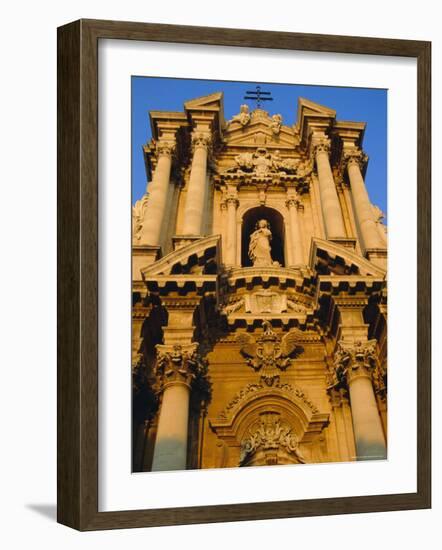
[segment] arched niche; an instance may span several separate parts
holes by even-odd
[[[283,216],[276,209],[265,206],[258,206],[250,209],[245,212],[242,219],[241,242],[241,265],[244,267],[252,267],[252,262],[249,258],[248,254],[250,235],[255,231],[258,220],[264,219],[269,222],[272,234],[271,251],[272,259],[278,262],[282,266],[287,265],[285,250],[286,250],[285,235],[285,228]]]

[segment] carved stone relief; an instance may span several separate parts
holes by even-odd
[[[305,316],[308,310],[307,306],[297,300],[294,296],[279,292],[273,291],[269,289],[262,289],[255,292],[247,293],[231,302],[225,305],[221,312],[225,315],[230,315],[234,313],[244,313],[253,315],[268,314],[273,314],[278,315],[287,312],[291,312]]]
[[[135,243],[139,241],[141,236],[141,233],[144,221],[144,217],[147,207],[149,198],[148,197],[148,193],[145,193],[135,204],[132,208],[132,238]]]
[[[241,441],[240,466],[265,464],[268,465],[291,462],[296,463],[304,463],[305,461],[299,450],[299,440],[289,424],[283,421],[279,412],[273,411],[260,413],[259,421],[249,428],[247,436]]]
[[[241,333],[237,336],[237,340],[241,345],[241,353],[246,357],[246,361],[249,366],[260,373],[260,378],[267,386],[271,386],[280,379],[280,372],[286,370],[291,364],[291,358],[301,353],[302,347],[297,344],[298,335],[298,331],[291,331],[282,337],[273,331],[270,321],[263,321],[262,325],[264,330],[262,335],[256,339],[251,335],[247,333]]]
[[[311,173],[312,167],[310,162],[301,161],[299,158],[281,158],[279,149],[271,153],[265,147],[258,147],[254,153],[247,152],[237,155],[234,160],[235,165],[227,169],[225,173],[236,173],[240,172],[249,173],[259,176],[266,176],[272,174],[283,173],[295,175],[300,178],[304,178]]]

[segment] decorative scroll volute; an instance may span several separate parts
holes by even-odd
[[[161,140],[156,143],[156,153],[158,157],[163,156],[172,157],[176,152],[176,142],[172,141],[167,141]]]
[[[264,463],[268,465],[277,464],[281,462],[281,456],[288,456],[290,462],[299,463],[304,463],[305,461],[299,450],[299,441],[296,435],[290,426],[281,417],[280,413],[273,411],[268,411],[260,414],[259,422],[251,427],[248,434],[241,443],[240,465],[256,465]]]
[[[208,150],[211,148],[212,142],[212,138],[210,134],[206,132],[194,131],[191,136],[192,150],[194,151],[199,148],[202,148]]]
[[[377,367],[377,356],[376,349],[377,341],[374,339],[363,342],[361,341],[349,342],[342,340],[338,342],[336,351],[334,357],[334,362],[330,380],[329,389],[347,387],[356,377],[367,377],[373,380],[373,374]]]
[[[177,344],[172,346],[168,345],[157,345],[157,361],[156,372],[159,382],[160,389],[162,390],[170,384],[181,383],[190,386],[197,378],[205,375],[207,370],[207,365],[199,356],[197,352],[198,344],[193,343],[185,345]]]
[[[368,161],[368,157],[361,149],[357,148],[353,148],[344,151],[342,155],[342,164],[344,169],[353,163],[358,165],[361,170],[362,170]]]

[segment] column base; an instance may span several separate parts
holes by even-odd
[[[176,250],[203,238],[206,237],[203,235],[176,235],[172,237],[173,249]]]
[[[134,281],[142,280],[141,271],[144,268],[158,260],[162,254],[161,247],[157,245],[132,245],[132,277]]]

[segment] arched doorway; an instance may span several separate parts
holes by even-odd
[[[270,225],[270,229],[272,233],[271,250],[271,255],[273,260],[278,262],[282,266],[286,265],[285,258],[285,233],[283,216],[276,210],[272,208],[263,206],[259,206],[249,210],[244,214],[242,222],[241,243],[241,265],[244,267],[251,267],[252,263],[248,254],[250,235],[255,231],[258,220],[265,219]]]

